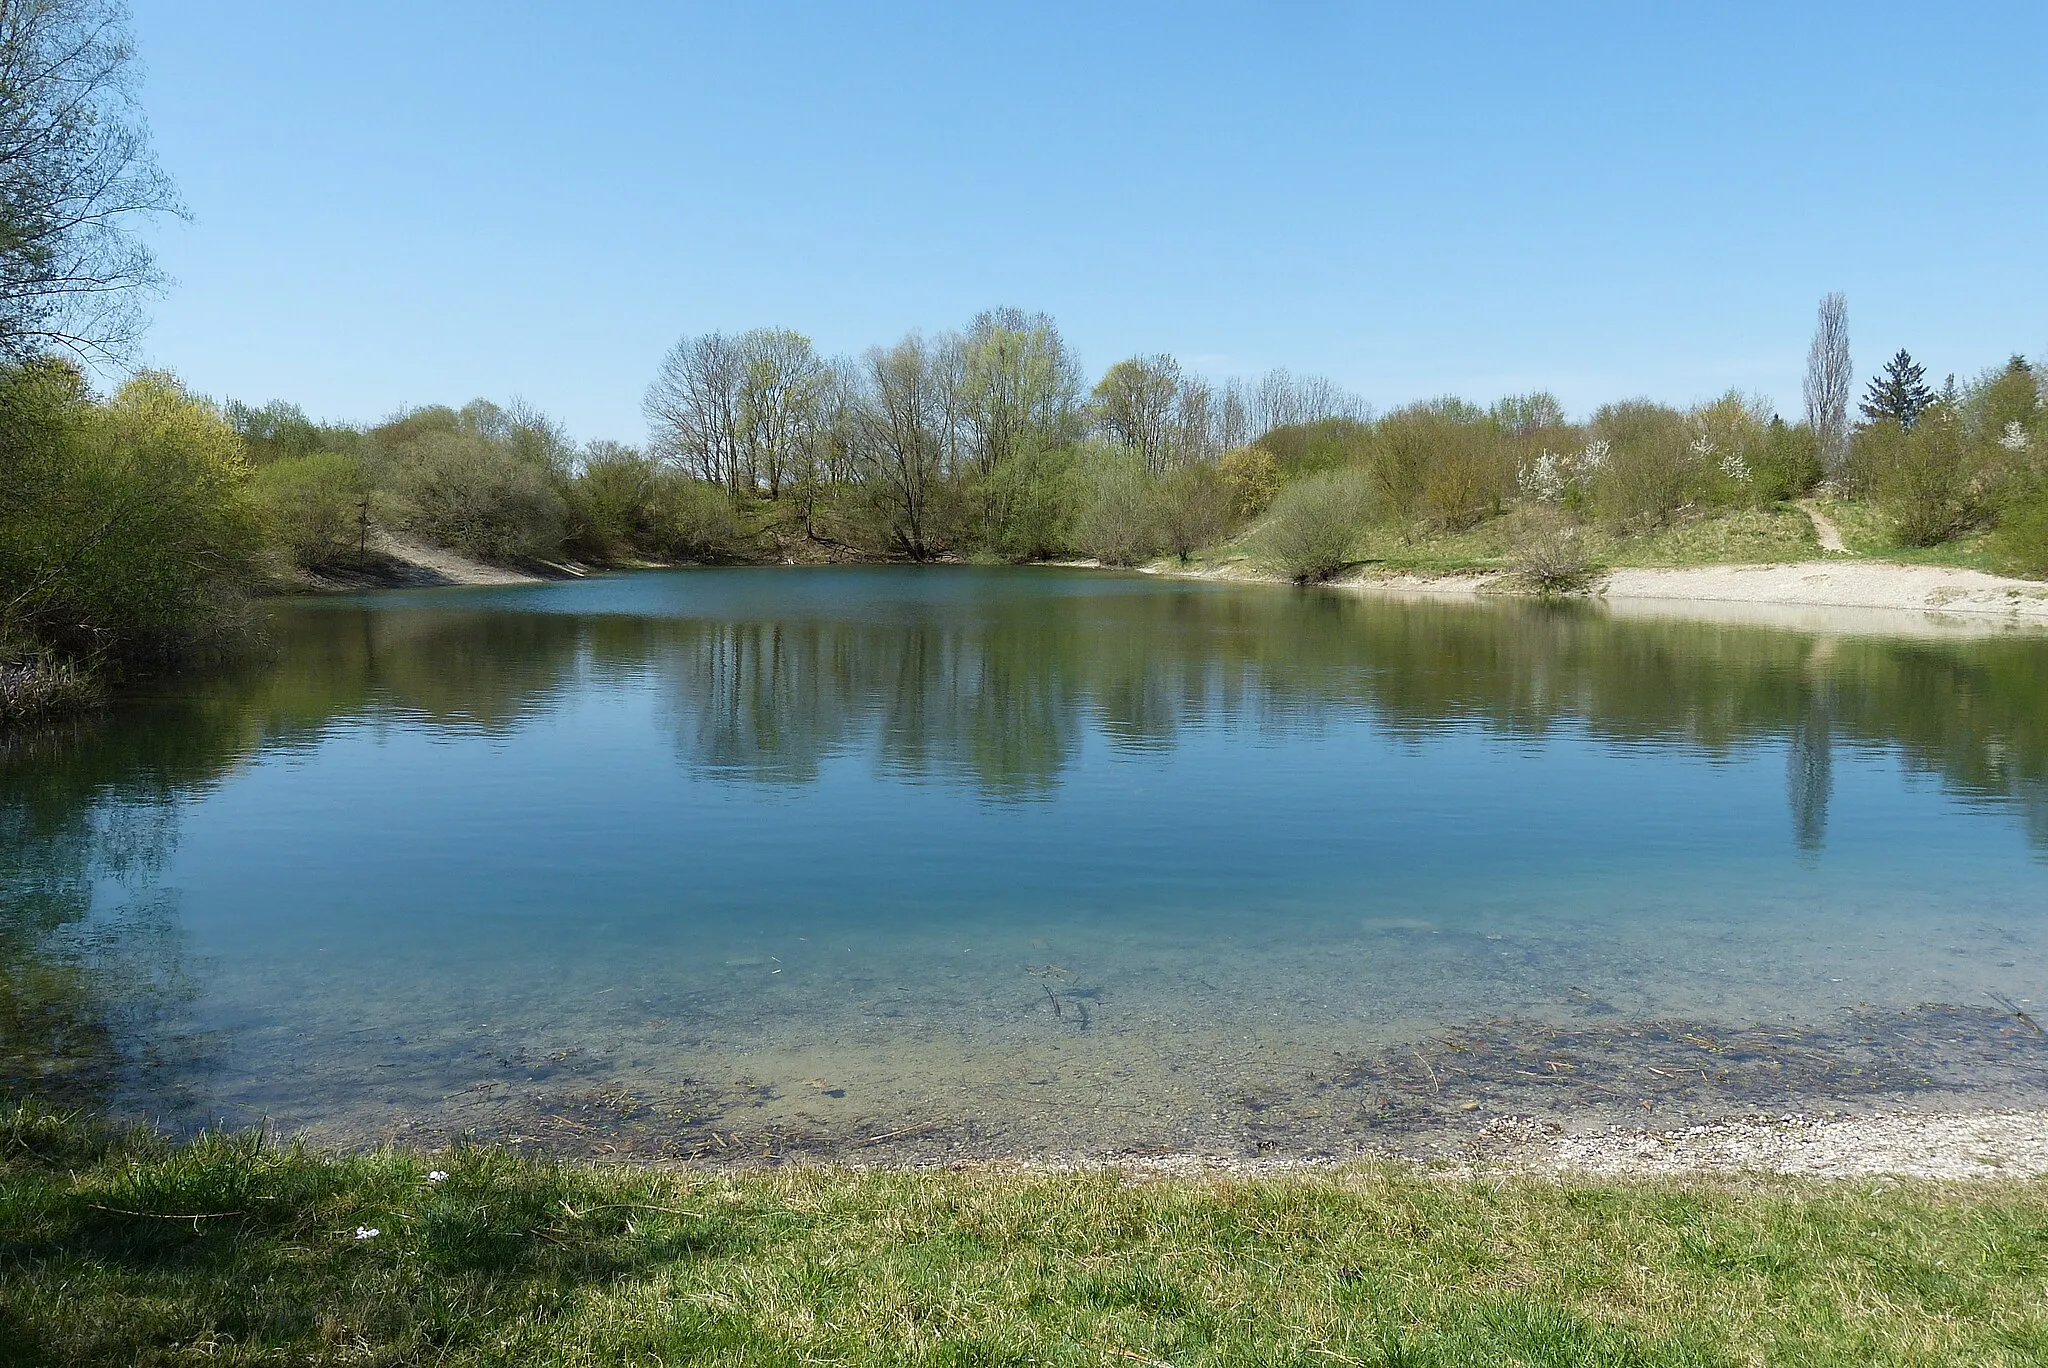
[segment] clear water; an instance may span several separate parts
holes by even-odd
[[[702,570],[276,605],[266,660],[172,685],[89,726],[13,739],[0,780],[0,933],[10,967],[1,1068],[30,1084],[183,1122],[262,1120],[338,1140],[486,1135],[590,1150],[691,1155],[1336,1147],[1509,1111],[1693,1113],[1928,1090],[2008,1101],[2043,1077],[2026,1022],[2048,966],[2048,638],[1908,639],[1616,620],[1594,606],[1427,603],[1066,571],[942,569]],[[1743,1073],[1719,1042],[1768,1038],[1778,1054]]]

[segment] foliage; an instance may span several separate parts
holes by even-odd
[[[1080,1172],[793,1169],[714,1173],[558,1164],[488,1148],[328,1155],[247,1135],[206,1134],[181,1145],[23,1106],[0,1129],[0,1358],[11,1363],[327,1362],[562,1365],[624,1363],[919,1365],[1165,1363],[1180,1365],[1362,1363],[1427,1367],[1488,1363],[1665,1366],[1746,1363],[1917,1365],[2036,1361],[2048,1352],[2048,1315],[2041,1298],[2048,1196],[2037,1183],[1833,1183],[1772,1178],[1593,1182],[1509,1176],[1469,1178],[1374,1166],[1259,1177],[1133,1177],[1114,1168]]]
[[[1269,506],[1281,487],[1282,479],[1278,461],[1270,451],[1257,447],[1239,447],[1224,453],[1218,462],[1218,471],[1230,493],[1233,516],[1241,522],[1255,518]]]
[[[973,491],[970,501],[983,515],[978,548],[985,555],[1012,562],[1052,559],[1068,554],[1074,539],[1076,493],[1075,456],[1072,448],[1041,448],[1032,442],[1000,461]]]
[[[1359,418],[1339,416],[1274,428],[1259,436],[1252,444],[1253,448],[1271,454],[1285,478],[1355,464],[1365,460],[1372,437],[1372,426]]]
[[[1886,365],[1882,373],[1870,381],[1860,408],[1865,419],[1872,424],[1890,422],[1905,430],[1912,430],[1921,415],[1935,400],[1935,394],[1925,383],[1923,367],[1914,361],[1903,347]]]
[[[1754,497],[1758,502],[1769,503],[1796,498],[1809,492],[1820,482],[1825,472],[1823,445],[1811,427],[1805,424],[1789,425],[1774,414],[1745,461]]]
[[[1091,405],[1097,428],[1108,442],[1136,455],[1144,472],[1155,475],[1181,462],[1182,455],[1177,436],[1177,412],[1185,383],[1179,363],[1167,355],[1129,358],[1112,366],[1092,390]]]
[[[1596,413],[1592,426],[1599,453],[1590,478],[1593,506],[1603,520],[1618,529],[1639,532],[1658,527],[1697,496],[1701,462],[1685,415],[1669,407],[1642,399],[1606,405]]]
[[[363,558],[367,551],[372,491],[360,457],[333,451],[314,451],[310,454],[282,457],[254,469],[251,493],[262,512],[269,537],[301,567],[315,568]]]
[[[1852,459],[1870,480],[1877,502],[1891,522],[1894,539],[1904,547],[1927,547],[1946,541],[1988,520],[1995,506],[1987,479],[1994,473],[1973,450],[1961,414],[1949,404],[1939,403],[1924,411],[1910,429],[1890,419],[1868,425],[1857,433]]]
[[[504,411],[480,401],[458,412],[442,408],[415,410],[369,434],[380,455],[384,480],[396,524],[433,542],[488,560],[539,558],[557,554],[565,528],[567,512],[551,467],[560,446],[552,432],[519,422]]]
[[[221,628],[240,588],[255,575],[261,534],[238,438],[213,406],[191,397],[170,376],[145,371],[104,402],[92,399],[76,370],[58,362],[36,362],[0,373],[0,430],[7,438],[0,461],[0,593],[0,638],[36,642],[68,659],[123,665],[172,656]]]
[[[1232,491],[1214,465],[1192,465],[1170,472],[1157,481],[1152,491],[1153,520],[1159,544],[1185,564],[1199,551],[1216,543],[1226,535],[1233,522]]]
[[[2048,489],[2037,487],[2024,495],[2014,498],[2001,516],[1995,540],[1999,555],[2018,573],[2031,576],[2048,576]]]
[[[1151,558],[1161,547],[1152,496],[1152,485],[1140,450],[1114,450],[1097,453],[1085,483],[1075,534],[1077,548],[1109,565],[1135,565]]]
[[[1371,505],[1371,495],[1361,475],[1351,471],[1327,471],[1303,477],[1287,485],[1276,499],[1256,537],[1257,555],[1280,573],[1297,582],[1326,580],[1351,562],[1359,532]]]

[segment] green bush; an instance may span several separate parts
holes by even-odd
[[[1878,505],[1890,522],[1894,539],[1902,546],[1921,547],[1937,545],[1985,523],[1995,501],[1985,481],[1986,470],[1971,447],[1961,415],[1946,403],[1937,403],[1921,414],[1910,431],[1889,420],[1873,423],[1858,433],[1854,444],[1856,462],[1870,480]]]
[[[1289,478],[1324,470],[1336,469],[1356,464],[1364,459],[1372,441],[1373,425],[1350,418],[1336,417],[1305,423],[1276,427],[1257,438],[1251,445],[1272,455],[1283,475]]]
[[[566,509],[546,468],[519,457],[498,442],[472,431],[429,428],[400,445],[389,457],[388,484],[400,526],[431,541],[490,561],[536,558],[557,554],[565,529]]]
[[[645,550],[670,559],[708,563],[738,558],[747,548],[732,499],[726,489],[664,466],[653,483],[648,512],[651,533]]]
[[[1260,558],[1279,572],[1298,582],[1326,580],[1351,562],[1353,548],[1370,509],[1371,497],[1363,478],[1355,471],[1337,470],[1303,477],[1282,488],[1255,540]]]
[[[568,549],[587,559],[604,561],[634,554],[654,554],[658,538],[654,519],[656,488],[662,470],[658,463],[629,448],[606,446],[593,449],[566,490],[569,524]]]
[[[360,559],[367,548],[371,490],[361,461],[356,456],[323,450],[309,455],[279,457],[253,471],[252,494],[261,510],[268,535],[301,567],[316,568]]]
[[[1685,415],[1670,407],[1642,400],[1606,405],[1594,417],[1593,432],[1599,453],[1598,468],[1590,474],[1593,504],[1602,519],[1620,531],[1641,532],[1660,526],[1697,497],[1700,459]]]
[[[1370,475],[1379,513],[1406,528],[1420,524],[1443,532],[1465,530],[1497,512],[1516,470],[1495,423],[1479,410],[1452,398],[1414,405],[1389,414],[1373,427],[1363,466]]]
[[[1820,445],[1812,429],[1803,423],[1793,426],[1774,416],[1746,459],[1754,496],[1760,502],[1768,503],[1797,498],[1809,492],[1818,484],[1825,472]]]
[[[2032,576],[2048,576],[2048,489],[2036,488],[2009,503],[2001,515],[1994,541],[1997,551],[2015,572]]]
[[[1069,555],[1073,542],[1076,511],[1074,459],[1071,449],[1043,451],[1028,447],[1004,459],[970,491],[967,503],[979,514],[978,548],[984,555],[1018,563]]]
[[[36,643],[66,659],[124,664],[176,654],[227,623],[239,594],[256,576],[262,548],[261,524],[249,492],[241,441],[213,406],[190,396],[168,375],[143,372],[105,402],[94,402],[74,367],[40,361],[0,372],[0,640]]]
[[[1076,528],[1077,547],[1108,565],[1135,565],[1151,558],[1160,550],[1152,499],[1152,488],[1141,458],[1131,452],[1099,451],[1095,464],[1086,474],[1085,493]]]
[[[1233,492],[1215,467],[1205,464],[1196,464],[1169,472],[1155,483],[1152,493],[1153,518],[1158,543],[1185,564],[1198,551],[1218,543],[1229,531],[1233,521]]]
[[[1233,516],[1241,521],[1254,519],[1269,506],[1281,487],[1282,479],[1278,462],[1271,452],[1254,446],[1223,452],[1218,465],[1219,474],[1231,493]]]

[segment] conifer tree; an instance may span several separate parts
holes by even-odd
[[[1936,396],[1925,382],[1924,368],[1913,361],[1906,349],[1901,349],[1886,365],[1882,373],[1870,382],[1860,408],[1865,418],[1872,422],[1895,420],[1901,428],[1910,429],[1921,415],[1935,400]]]

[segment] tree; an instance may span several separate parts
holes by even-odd
[[[1910,430],[1925,410],[1935,402],[1936,395],[1925,383],[1924,368],[1913,360],[1903,347],[1886,365],[1884,371],[1870,382],[1860,407],[1863,415],[1870,422],[1894,421],[1904,430]]]
[[[1138,455],[1147,473],[1158,474],[1172,463],[1182,382],[1182,371],[1175,358],[1164,354],[1126,359],[1111,367],[1092,392],[1095,421],[1106,439]]]
[[[887,526],[891,542],[912,560],[928,560],[936,551],[933,506],[954,449],[952,384],[947,343],[935,345],[914,334],[890,349],[873,348],[866,356],[861,377],[862,390],[852,408],[851,441],[853,458],[861,483]]]
[[[0,0],[0,353],[16,360],[58,348],[92,361],[124,356],[141,325],[135,297],[160,280],[151,253],[133,234],[137,221],[158,214],[182,214],[172,184],[155,162],[134,93],[133,50],[120,0]]]
[[[1838,473],[1847,454],[1848,434],[1847,411],[1853,377],[1844,294],[1837,292],[1825,295],[1819,305],[1818,320],[1809,351],[1803,388],[1807,423],[1819,443],[1826,470]]]
[[[745,485],[752,490],[765,484],[769,499],[779,499],[785,487],[805,479],[817,439],[828,372],[808,337],[788,329],[754,329],[737,340],[740,368],[737,402],[739,460]]]
[[[969,460],[984,478],[1028,447],[1042,452],[1069,445],[1074,440],[1081,382],[1079,367],[1049,316],[1004,307],[977,315],[962,343],[962,410]]]
[[[679,340],[666,356],[642,403],[657,454],[676,460],[704,480],[725,485],[737,494],[746,479],[741,456],[741,394],[746,360],[740,344],[718,332]]]

